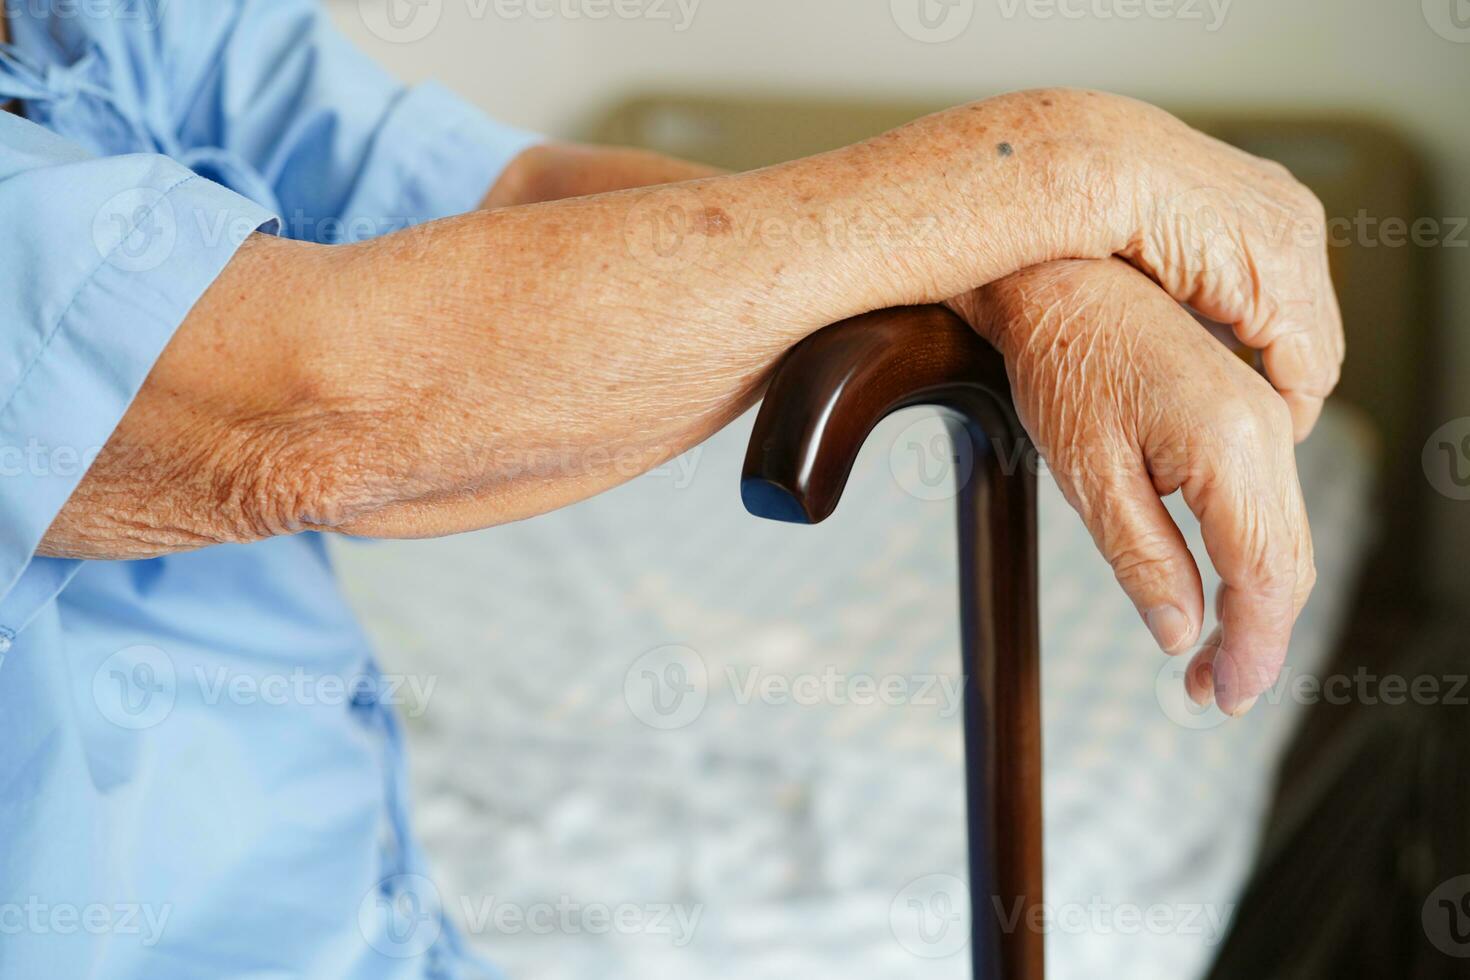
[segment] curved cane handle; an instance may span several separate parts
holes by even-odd
[[[859,451],[874,426],[893,411],[920,404],[944,407],[959,418],[974,450],[974,467],[958,494],[962,634],[965,662],[965,720],[969,814],[973,975],[984,980],[1040,980],[1043,976],[1043,935],[1026,923],[1042,901],[1041,744],[1034,473],[1026,456],[1029,444],[1012,405],[1002,357],[946,308],[931,306],[879,311],[828,327],[794,347],[776,369],[755,423],[740,487],[746,508],[756,516],[799,523],[819,523],[834,511]]]

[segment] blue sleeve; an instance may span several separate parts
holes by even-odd
[[[434,82],[406,88],[360,52],[338,32],[314,0],[177,0],[166,9],[161,58],[181,75],[199,80],[180,83],[188,101],[180,105],[179,137],[186,147],[217,147],[251,166],[271,188],[287,237],[327,243],[368,238],[416,223],[474,210],[509,161],[539,140],[538,136],[493,122],[477,109]]]
[[[0,650],[68,580],[77,563],[35,556],[43,535],[117,424],[173,332],[250,231],[275,228],[275,216],[246,198],[200,177],[166,157],[145,153],[100,158],[16,115],[0,112],[0,210],[6,231],[0,237]]]

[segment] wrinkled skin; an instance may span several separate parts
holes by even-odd
[[[1210,557],[1223,582],[1217,601],[1218,626],[1197,653],[1185,680],[1191,696],[1205,704],[1212,695],[1225,713],[1242,715],[1277,676],[1285,657],[1293,624],[1315,581],[1312,546],[1294,459],[1292,417],[1285,400],[1259,375],[1209,334],[1187,311],[1139,272],[1119,260],[1053,262],[1016,273],[952,304],[1005,354],[1021,418],[1067,499],[1077,511],[1165,652],[1178,655],[1193,647],[1202,631],[1204,604],[1199,569],[1160,498],[1179,490],[1200,523]]]
[[[1341,317],[1329,270],[1325,216],[1321,202],[1282,165],[1254,156],[1191,129],[1171,117],[1165,126],[1188,132],[1176,138],[1193,152],[1145,155],[1144,172],[1158,174],[1151,190],[1168,187],[1173,193],[1158,193],[1144,234],[1118,253],[1156,280],[1171,295],[1210,318],[1232,326],[1239,342],[1262,352],[1262,367],[1290,409],[1296,441],[1306,438],[1339,379],[1346,348]]]
[[[1310,582],[1310,549],[1289,453],[1292,438],[1306,435],[1339,374],[1344,338],[1327,271],[1323,208],[1284,168],[1222,144],[1146,103],[1102,93],[1051,88],[1005,95],[938,113],[859,144],[750,173],[727,175],[646,154],[584,148],[530,151],[503,175],[481,210],[338,248],[253,235],[191,311],[101,454],[48,531],[38,553],[86,559],[139,558],[308,530],[391,538],[439,536],[531,517],[600,493],[704,440],[751,404],[775,361],[796,342],[830,323],[877,308],[952,299],[1008,356],[1027,423],[1145,618],[1169,650],[1198,639],[1204,617],[1198,575],[1156,496],[1179,487],[1202,518],[1211,554],[1225,578],[1221,631],[1191,676],[1192,689],[1237,712],[1271,680]],[[1234,359],[1181,309],[1188,303],[1261,351],[1270,384]],[[675,181],[661,191],[618,190]]]

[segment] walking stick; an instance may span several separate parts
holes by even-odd
[[[746,508],[757,517],[807,524],[820,523],[834,511],[859,450],[873,427],[894,410],[930,404],[954,412],[974,450],[973,474],[958,491],[958,515],[971,906],[971,949],[975,977],[985,980],[1042,980],[1043,935],[1029,920],[1042,901],[1042,831],[1035,478],[1023,457],[1029,444],[1014,412],[1002,357],[943,306],[882,310],[827,327],[792,349],[775,370],[751,438],[740,487]]]

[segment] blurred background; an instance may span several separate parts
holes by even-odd
[[[1449,0],[328,0],[348,36],[407,81],[437,78],[504,121],[553,136],[634,144],[737,168],[759,166],[871,135],[923,112],[1021,87],[1071,85],[1114,90],[1157,103],[1231,142],[1288,164],[1325,200],[1351,351],[1341,395],[1300,455],[1322,582],[1297,632],[1289,675],[1244,722],[1192,709],[1077,521],[1041,474],[1048,967],[1051,977],[1445,977],[1470,975],[1470,858],[1465,825],[1470,703],[1462,623],[1470,592],[1470,330],[1470,2]],[[922,409],[890,418],[871,438],[838,514],[818,529],[762,524],[742,512],[737,487],[749,418],[679,460],[608,495],[540,520],[449,540],[340,549],[343,572],[391,670],[413,676],[422,695],[406,710],[422,832],[445,904],[477,948],[514,977],[962,977],[968,975],[953,496],[973,467]],[[1204,565],[1192,518],[1173,507]]]

